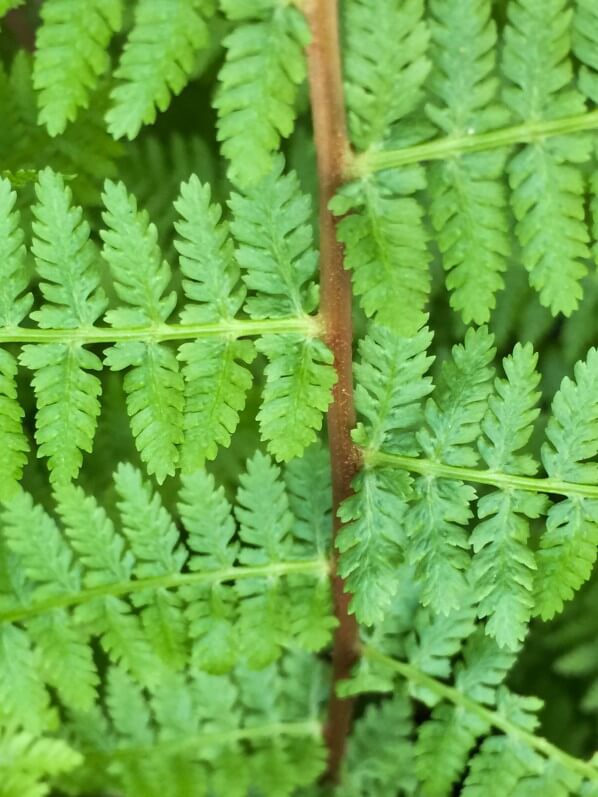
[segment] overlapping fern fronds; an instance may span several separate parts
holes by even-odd
[[[106,182],[103,198],[105,209],[102,253],[90,239],[90,231],[62,178],[48,169],[39,176],[33,249],[45,304],[31,314],[39,329],[18,328],[30,307],[30,298],[21,298],[27,284],[27,271],[15,200],[7,181],[2,181],[2,215],[6,230],[2,267],[4,302],[0,340],[24,344],[19,361],[33,371],[38,410],[36,435],[41,456],[47,457],[52,481],[58,484],[77,477],[84,452],[91,452],[100,406],[100,383],[96,374],[104,365],[92,345],[109,343],[103,362],[114,371],[126,370],[124,385],[132,429],[141,458],[161,482],[180,465],[190,471],[216,455],[218,446],[229,442],[253,378],[247,367],[256,356],[255,345],[244,337],[259,336],[258,347],[268,358],[263,404],[259,414],[262,436],[278,459],[286,460],[302,452],[315,438],[335,380],[329,351],[319,339],[316,319],[310,315],[317,307],[317,288],[312,280],[318,259],[312,247],[309,200],[300,194],[295,175],[283,175],[280,160],[274,172],[245,196],[235,195],[230,202],[235,216],[232,239],[218,206],[210,203],[210,190],[195,177],[183,184],[175,207],[182,221],[176,223],[184,292],[188,302],[180,312],[181,324],[170,322],[178,299],[171,286],[171,271],[158,246],[156,228],[121,183]],[[15,356],[2,349],[2,460],[10,478],[1,488],[9,493],[21,470],[26,443],[20,430],[20,411],[15,394]],[[110,307],[99,280],[108,265],[118,302]],[[176,351],[171,342],[188,339]],[[97,325],[102,316],[110,327]],[[243,309],[250,318],[237,317]]]
[[[345,72],[350,134],[355,151],[347,160],[347,177],[354,179],[342,187],[331,207],[343,216],[338,229],[365,313],[385,325],[413,335],[421,325],[430,286],[420,212],[411,203],[398,212],[398,196],[421,191],[428,184],[430,221],[435,230],[453,306],[467,323],[488,323],[511,253],[509,205],[528,279],[551,314],[569,316],[580,302],[591,237],[585,217],[586,165],[596,157],[593,137],[585,130],[595,128],[587,106],[598,98],[595,49],[598,43],[598,26],[592,2],[579,1],[574,11],[565,0],[514,0],[507,5],[507,22],[499,41],[490,0],[432,2],[429,15],[424,18],[420,2],[398,4],[392,0],[352,0],[347,4]],[[381,290],[381,284],[392,285],[396,276],[397,289]],[[507,168],[510,193],[502,179]]]
[[[412,339],[399,338],[388,329],[374,328],[361,346],[362,361],[357,367],[357,406],[363,420],[353,436],[364,451],[366,467],[355,483],[356,493],[344,506],[341,514],[348,523],[339,537],[340,567],[354,596],[352,606],[362,623],[379,622],[397,586],[396,566],[403,560],[413,566],[422,583],[421,602],[439,612],[449,612],[467,604],[472,590],[479,618],[486,618],[486,633],[507,649],[519,648],[532,613],[550,619],[589,577],[598,552],[596,468],[592,461],[598,450],[596,395],[598,356],[594,349],[576,366],[574,379],[566,377],[554,398],[541,459],[547,478],[536,478],[538,464],[525,449],[533,431],[538,395],[537,358],[530,345],[518,346],[503,361],[505,377],[494,380],[490,363],[494,355],[492,338],[484,327],[468,331],[463,345],[454,346],[452,358],[444,363],[432,397],[422,404],[431,387],[425,350],[430,338],[425,329]],[[528,544],[530,521],[548,516],[537,553]],[[490,485],[480,495],[475,485]],[[472,511],[477,499],[477,521]],[[480,453],[487,470],[480,467]]]
[[[147,688],[157,686],[168,671],[173,674],[193,664],[204,672],[225,673],[242,661],[261,668],[278,659],[288,644],[311,652],[325,645],[335,621],[331,616],[326,553],[318,549],[314,533],[295,536],[289,496],[278,467],[259,451],[247,464],[234,510],[212,477],[202,470],[182,478],[178,509],[186,534],[186,542],[152,486],[130,465],[120,465],[114,476],[120,522],[117,526],[95,498],[73,485],[61,485],[54,493],[60,524],[24,491],[5,502],[0,521],[2,552],[0,627],[3,666],[0,673],[3,719],[32,732],[55,727],[56,714],[46,687],[55,689],[63,705],[76,712],[89,712],[94,705],[99,678],[91,646],[98,643],[112,663]],[[303,468],[299,477],[315,487],[315,474]]]

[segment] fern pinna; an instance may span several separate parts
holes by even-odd
[[[594,0],[124,0],[0,0],[0,449],[0,797],[111,795],[122,797],[488,797],[588,797],[598,794],[598,671],[595,567],[598,544],[598,352],[596,346],[598,11]]]

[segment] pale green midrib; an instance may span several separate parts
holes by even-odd
[[[565,767],[594,782],[598,782],[598,769],[588,762],[570,755],[554,745],[544,738],[536,735],[516,725],[500,714],[478,703],[455,688],[443,683],[424,673],[409,663],[391,658],[367,644],[361,651],[365,657],[381,663],[395,671],[407,680],[428,689],[438,696],[476,715],[509,737],[518,739],[550,759],[560,762]]]
[[[85,589],[75,594],[67,594],[53,597],[28,607],[21,607],[6,611],[0,611],[0,623],[20,622],[54,610],[71,608],[104,597],[117,597],[148,590],[174,589],[186,586],[256,578],[282,577],[286,575],[303,574],[325,577],[329,574],[329,562],[325,559],[315,559],[280,562],[259,566],[234,566],[217,570],[194,573],[178,573],[101,585],[96,587]]]
[[[130,341],[163,341],[221,337],[236,338],[289,333],[300,333],[310,337],[321,336],[321,323],[318,316],[305,316],[294,318],[255,320],[244,320],[233,319],[201,324],[164,324],[145,327],[112,328],[106,327],[91,327],[76,329],[48,329],[15,327],[9,328],[0,328],[0,344],[49,344],[53,343],[72,344],[108,344]]]
[[[348,159],[346,171],[347,179],[358,179],[375,172],[433,160],[441,160],[453,156],[511,146],[517,144],[529,143],[546,138],[598,129],[598,109],[587,113],[554,120],[531,122],[483,133],[461,136],[448,136],[418,145],[397,150],[375,151],[365,152]]]
[[[363,457],[365,464],[374,467],[393,467],[426,476],[431,476],[494,486],[503,490],[522,490],[528,492],[569,496],[575,495],[594,499],[598,499],[598,486],[569,482],[548,478],[518,476],[495,471],[453,466],[429,460],[382,452],[363,451]]]
[[[240,741],[250,741],[271,738],[276,739],[282,736],[310,736],[316,738],[320,738],[322,734],[322,725],[314,719],[305,721],[273,723],[227,731],[194,734],[186,736],[182,739],[168,740],[151,745],[122,747],[117,747],[109,751],[87,751],[82,753],[87,761],[104,761],[132,757],[136,759],[148,754],[155,755],[158,751],[163,755],[175,755],[194,750],[201,750],[203,746],[233,744]]]

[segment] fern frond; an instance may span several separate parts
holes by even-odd
[[[423,211],[417,199],[411,195],[425,187],[425,173],[419,165],[393,172],[387,171],[343,186],[331,202],[330,208],[336,215],[344,216],[337,225],[337,237],[345,246],[345,266],[352,271],[354,292],[361,298],[361,305],[367,316],[375,318],[376,323],[386,326],[406,336],[414,335],[426,321],[424,310],[430,287],[428,237],[423,224]]]
[[[32,249],[42,281],[40,287],[46,303],[31,314],[41,328],[58,329],[90,328],[106,308],[107,300],[101,287],[96,250],[90,239],[90,227],[82,218],[81,209],[71,207],[71,190],[64,186],[63,178],[46,168],[40,175],[36,189],[38,204],[34,206],[35,220],[33,224],[34,239]],[[36,346],[23,346],[20,361],[35,373],[33,382],[37,398],[36,438],[40,456],[48,456],[51,481],[59,483],[76,477],[82,464],[82,451],[91,451],[100,408],[99,398],[101,387],[99,379],[88,372],[101,370],[101,360],[81,345],[56,344]]]
[[[542,536],[537,557],[538,568],[534,611],[546,620],[561,610],[563,605],[590,576],[598,550],[598,501],[580,496],[572,495],[549,508],[546,533]],[[571,482],[595,484],[598,478],[598,466],[592,461],[598,452],[598,351],[591,348],[585,362],[578,363],[575,368],[575,380],[565,377],[553,401],[552,412],[546,431],[547,441],[542,448],[542,460],[548,476]]]
[[[17,327],[30,310],[33,300],[31,293],[25,293],[28,282],[26,271],[24,237],[19,226],[20,216],[15,207],[16,195],[7,179],[0,179],[0,327]],[[5,498],[11,494],[21,477],[29,448],[22,424],[24,413],[17,398],[16,378],[17,362],[10,352],[0,348],[0,497]]]
[[[223,9],[230,19],[240,23],[224,40],[226,60],[219,74],[219,87],[214,103],[218,113],[218,137],[221,142],[221,151],[230,162],[228,174],[232,181],[242,187],[250,186],[271,171],[274,164],[273,154],[278,148],[281,138],[289,137],[293,129],[296,112],[295,105],[298,86],[303,82],[306,72],[304,49],[309,39],[309,31],[303,14],[290,3],[280,3],[276,0],[249,4],[242,0],[222,0]]]
[[[511,161],[509,168],[513,207],[517,221],[516,231],[521,245],[523,262],[530,275],[530,283],[539,293],[541,302],[555,315],[560,312],[567,316],[576,308],[581,297],[580,281],[587,271],[584,259],[588,257],[588,233],[584,221],[583,178],[578,165],[588,160],[591,153],[591,138],[582,135],[537,141],[524,147]],[[569,56],[571,12],[564,0],[517,0],[508,7],[510,24],[506,27],[503,72],[513,85],[505,89],[504,98],[511,111],[522,121],[548,119],[583,113],[585,105],[581,94],[568,86],[572,78],[572,68]]]
[[[20,728],[37,736],[41,731],[54,729],[57,724],[56,712],[51,708],[47,692],[40,677],[37,661],[27,633],[22,629],[12,625],[5,625],[0,628],[0,697],[2,701],[2,712],[3,722],[13,727]]]
[[[378,705],[370,705],[362,717],[356,722],[354,731],[350,740],[341,781],[342,794],[348,797],[364,797],[374,794],[378,797],[395,797],[398,789],[407,794],[413,793],[416,787],[416,780],[413,766],[413,752],[410,738],[412,731],[412,722],[411,709],[405,694],[399,691],[393,698]]]
[[[293,533],[296,538],[304,542],[313,550],[325,556],[330,547],[332,497],[331,488],[330,457],[324,446],[317,444],[307,448],[302,457],[291,460],[285,467],[285,480],[287,487],[290,507],[294,517]]]
[[[495,293],[503,287],[502,274],[506,269],[510,248],[505,188],[501,179],[506,161],[506,152],[500,151],[452,158],[430,168],[431,218],[437,232],[453,308],[461,313],[465,322],[487,323],[495,303]],[[494,49],[497,37],[495,24],[491,17],[491,0],[443,1],[432,3],[432,31],[434,66],[429,85],[437,103],[426,105],[426,112],[447,136],[472,134],[500,127],[508,115],[494,101],[498,86],[494,72],[495,64]]]
[[[364,471],[356,479],[354,485],[355,494],[344,501],[339,510],[339,517],[344,524],[335,541],[340,554],[339,572],[345,581],[347,590],[352,593],[350,608],[362,624],[369,625],[381,621],[397,589],[397,567],[402,560],[405,543],[403,524],[408,507],[407,501],[412,491],[412,480],[407,474],[391,470],[379,469],[375,471]]]
[[[359,344],[360,360],[354,368],[356,380],[355,399],[357,412],[366,419],[367,423],[359,426],[353,438],[369,450],[376,451],[380,449],[407,453],[413,452],[415,444],[414,434],[423,421],[422,400],[433,390],[431,378],[426,375],[433,361],[427,354],[432,338],[429,328],[423,328],[412,338],[401,337],[385,327],[372,326],[368,334]]]
[[[213,477],[201,469],[190,475],[184,476],[178,507],[181,518],[189,534],[188,545],[192,553],[189,566],[195,571],[232,567],[237,558],[239,546],[233,539],[237,531],[231,508],[222,488],[216,488]],[[184,592],[188,605],[187,614],[190,636],[193,641],[193,660],[202,670],[217,674],[229,672],[237,658],[237,636],[235,632],[235,625],[238,609],[235,591],[217,583],[209,586],[190,587]]]
[[[311,216],[311,199],[300,191],[299,181],[295,171],[283,175],[284,161],[280,156],[275,159],[273,170],[257,184],[243,195],[233,193],[229,203],[235,217],[230,227],[238,244],[237,259],[243,270],[243,279],[249,290],[257,292],[257,296],[249,295],[244,308],[252,318],[272,318],[294,316],[312,312],[317,304],[318,292],[313,280],[317,264],[317,255],[313,247],[313,235],[310,224]]]
[[[268,444],[268,448],[278,460],[286,461],[302,454],[305,448],[315,442],[317,433],[321,428],[323,416],[330,404],[332,389],[337,380],[333,365],[333,355],[323,342],[316,339],[303,339],[290,335],[272,335],[261,338],[257,344],[258,351],[266,355],[269,362],[265,369],[266,383],[263,392],[263,401],[258,417],[262,437]]]
[[[472,567],[472,578],[479,601],[478,616],[488,618],[486,630],[500,645],[515,649],[523,641],[533,606],[533,578],[536,567],[534,557],[527,545],[529,520],[541,516],[546,510],[546,496],[520,491],[492,491],[479,499],[478,515],[481,520],[470,539],[475,554]],[[480,440],[479,447],[483,458],[490,470],[533,476],[538,464],[529,455],[516,453],[528,443],[533,430],[533,423],[540,412],[535,406],[540,395],[536,390],[540,378],[536,370],[537,356],[529,344],[523,347],[518,343],[512,355],[502,360],[507,380],[497,379],[495,383],[496,394],[490,397],[488,412],[482,426],[485,437]]]
[[[159,496],[151,491],[143,481],[139,472],[130,465],[120,465],[115,474],[115,486],[120,499],[117,505],[120,513],[123,531],[136,561],[133,571],[138,578],[148,578],[180,572],[188,556],[179,543],[179,533],[171,517],[161,504]],[[167,665],[178,670],[186,661],[186,624],[184,620],[180,598],[175,592],[162,588],[146,594],[142,592],[135,597],[134,605],[142,607],[142,623],[151,647]]]
[[[283,176],[283,158],[277,158],[274,170],[244,196],[235,193],[229,202],[235,216],[231,228],[238,244],[237,259],[243,270],[243,279],[249,290],[257,293],[246,298],[245,309],[252,318],[277,318],[292,315],[301,317],[314,310],[317,303],[318,290],[312,279],[318,261],[312,242],[310,199],[300,192],[297,175],[293,172]],[[279,459],[285,460],[300,454],[315,438],[315,432],[321,427],[322,415],[331,400],[331,389],[336,380],[331,353],[320,340],[285,335],[262,337],[256,346],[268,359],[263,405],[258,416],[263,438],[268,441],[270,450]]]
[[[205,459],[214,459],[219,445],[228,445],[239,420],[239,414],[245,406],[246,395],[252,383],[251,373],[243,364],[250,364],[255,356],[255,347],[250,341],[224,340],[199,340],[185,344],[179,349],[179,359],[184,362],[185,395],[184,436],[181,457],[183,470],[199,467]],[[203,323],[234,318],[245,298],[245,289],[239,286],[240,273],[226,223],[221,221],[221,208],[216,204],[210,204],[210,187],[202,185],[194,174],[188,182],[181,185],[181,195],[175,206],[182,219],[175,225],[180,237],[175,243],[180,255],[184,293],[190,301],[180,313],[183,323]]]
[[[257,451],[255,456],[248,461],[246,473],[241,474],[235,513],[239,523],[239,533],[243,546],[240,553],[240,561],[247,565],[256,565],[279,560],[288,556],[291,538],[292,517],[289,510],[288,497],[281,480],[279,468],[266,456]],[[283,606],[277,594],[280,587],[276,582],[270,585],[266,579],[260,579],[239,584],[239,592],[243,598],[240,617],[242,638],[250,661],[255,666],[263,666],[276,658],[285,635],[284,628],[285,616],[282,610]]]
[[[405,520],[409,538],[408,555],[425,584],[423,602],[444,613],[460,606],[466,587],[464,575],[468,562],[465,526],[471,517],[470,505],[475,496],[475,489],[459,480],[418,478],[415,483],[415,499]],[[453,358],[443,365],[435,397],[428,400],[425,412],[426,425],[416,436],[423,452],[429,459],[462,466],[476,465],[477,454],[471,445],[477,438],[491,388],[492,369],[490,365],[494,356],[493,339],[483,327],[476,331],[469,329],[463,344],[453,347]]]
[[[75,0],[50,0],[40,8],[42,23],[37,33],[33,75],[35,87],[38,91],[39,121],[46,126],[51,137],[64,132],[68,122],[74,122],[79,108],[88,108],[90,95],[97,87],[100,77],[109,69],[110,61],[107,49],[113,34],[120,29],[122,22],[122,0],[86,0],[83,6]]]
[[[345,94],[348,108],[351,138],[358,150],[366,150],[371,146],[378,146],[392,136],[393,126],[423,103],[423,85],[431,65],[426,57],[429,35],[423,16],[423,0],[410,0],[404,3],[393,0],[351,0],[346,6]]]
[[[598,36],[598,11],[591,0],[578,0],[576,4],[573,31],[573,48],[575,55],[583,65],[580,71],[579,80],[579,87],[583,94],[594,102],[598,104],[598,58],[597,54]]]
[[[51,787],[49,780],[77,769],[83,761],[82,756],[62,740],[49,737],[38,737],[25,732],[0,734],[0,797],[10,797],[17,794],[21,797],[42,797],[49,793]]]
[[[135,200],[127,194],[124,185],[106,182],[104,198],[106,210],[103,216],[107,229],[102,232],[104,256],[114,276],[116,293],[128,306],[110,310],[105,317],[114,327],[156,325],[166,322],[176,304],[176,293],[166,292],[171,276],[168,264],[161,259],[156,228],[149,221],[146,213],[138,211]],[[125,376],[124,384],[132,428],[139,452],[150,473],[155,473],[159,483],[173,473],[178,459],[178,445],[182,440],[183,382],[174,352],[165,345],[155,342],[134,341],[118,343],[106,353],[106,363],[114,370],[131,369]]]
[[[425,173],[421,167],[414,166],[369,176],[343,186],[330,205],[334,213],[343,217],[337,227],[338,237],[345,245],[345,266],[352,271],[354,289],[367,316],[405,335],[414,335],[424,322],[423,310],[430,287],[429,262],[422,208],[412,195],[425,187]],[[408,118],[423,102],[423,85],[430,67],[426,54],[430,34],[423,20],[423,3],[419,0],[400,3],[395,0],[354,0],[347,4],[345,63],[346,81],[345,90],[352,141],[359,150],[380,149],[392,141],[397,123]]]
[[[421,726],[416,747],[416,770],[422,782],[422,790],[426,797],[442,797],[451,793],[452,787],[465,767],[470,752],[474,747],[477,737],[487,732],[489,728],[480,718],[460,708],[441,703],[433,709],[432,718]],[[458,691],[483,704],[495,705],[497,698],[496,689],[512,665],[514,657],[499,650],[494,642],[478,633],[471,637],[464,651],[464,662],[456,671],[455,683]]]
[[[157,112],[166,110],[170,103],[172,94],[178,95],[185,86],[194,67],[197,52],[209,44],[209,35],[206,20],[214,11],[213,0],[138,0],[135,10],[135,20],[114,76],[120,81],[111,92],[111,107],[106,115],[107,126],[114,137],[134,138],[144,124],[150,124],[155,121]]]

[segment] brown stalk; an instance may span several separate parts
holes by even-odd
[[[331,462],[335,537],[341,525],[336,513],[343,500],[351,494],[351,483],[360,465],[359,458],[350,436],[355,420],[352,380],[352,298],[350,277],[343,267],[343,247],[337,242],[335,218],[328,209],[329,202],[343,181],[344,162],[349,150],[346,127],[340,56],[337,0],[312,0],[306,11],[312,37],[308,52],[308,69],[312,115],[318,166],[320,202],[321,311],[325,326],[326,340],[334,355],[338,378],[327,420]],[[328,751],[327,780],[337,782],[351,724],[353,706],[351,699],[340,699],[334,691],[338,681],[348,677],[357,658],[358,629],[354,616],[348,613],[349,596],[345,593],[343,582],[336,570],[336,556],[333,556],[332,585],[335,614],[339,623],[335,636],[332,654],[333,680],[325,734]]]

